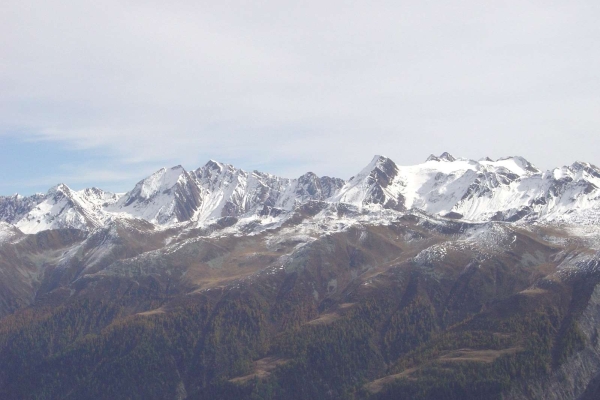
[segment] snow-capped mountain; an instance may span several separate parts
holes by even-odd
[[[25,233],[33,233],[49,229],[72,228],[87,230],[102,226],[106,218],[103,212],[105,206],[117,200],[117,195],[95,188],[89,188],[79,191],[74,191],[64,184],[59,184],[49,190],[31,210],[20,219],[13,224]]]
[[[257,171],[247,172],[236,168],[231,165],[219,163],[211,160],[204,166],[194,171],[198,184],[204,194],[202,207],[198,217],[198,221],[205,221],[210,219],[230,216],[237,217],[247,214],[255,214],[265,207],[279,209],[285,211],[290,211],[297,205],[310,200],[325,200],[335,193],[344,183],[342,179],[327,177],[320,177],[310,172],[296,179],[288,179]]]
[[[269,174],[254,171],[250,173],[234,167],[228,164],[224,164],[211,160],[204,166],[194,171],[197,182],[204,192],[204,201],[198,217],[201,220],[230,216],[239,216],[249,212],[254,212],[265,205],[274,206],[281,194],[290,183],[290,179],[282,178]]]
[[[353,204],[357,206],[378,205],[393,209],[418,209],[431,214],[475,221],[504,220],[512,221],[524,218],[549,220],[562,219],[570,213],[573,217],[590,215],[599,207],[600,191],[599,169],[590,164],[577,162],[570,166],[543,172],[521,157],[510,157],[493,161],[489,159],[478,161],[456,158],[446,152],[438,157],[431,155],[425,163],[413,166],[398,166],[391,160],[377,155],[366,168],[353,178],[330,200]]]
[[[600,219],[600,169],[590,164],[581,162],[543,172],[521,157],[508,157],[494,161],[487,158],[478,161],[458,158],[444,152],[439,156],[431,155],[424,163],[412,166],[400,166],[387,157],[377,156],[355,176],[346,181],[338,178],[320,177],[310,172],[294,180],[256,171],[249,172],[212,160],[202,167],[189,172],[182,167],[163,168],[137,183],[132,190],[122,195],[106,192],[96,188],[74,191],[63,184],[53,187],[46,195],[0,197],[0,220],[14,225],[27,234],[49,229],[70,228],[90,230],[104,225],[115,218],[140,219],[159,226],[170,226],[182,223],[191,223],[201,226],[224,217],[247,217],[259,219],[265,215],[275,215],[283,221],[299,206],[311,201],[349,205],[366,212],[385,209],[401,212],[412,209],[439,216],[472,221],[502,220],[507,221],[528,220],[594,222]]]
[[[394,209],[400,211],[405,210],[405,198],[402,192],[405,185],[399,178],[399,167],[390,159],[383,156],[375,156],[369,165],[368,165],[358,174],[350,179],[331,199],[333,202],[348,203],[360,207],[374,205],[378,205],[384,208]]]

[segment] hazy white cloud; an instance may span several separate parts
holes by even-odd
[[[180,164],[193,168],[213,158],[289,176],[311,169],[318,173],[348,177],[358,171],[375,153],[388,155],[402,165],[421,161],[430,153],[450,152],[473,158],[521,154],[545,168],[581,159],[600,164],[596,148],[600,143],[600,24],[600,3],[593,1],[508,1],[494,4],[472,1],[377,2],[246,2],[50,1],[8,1],[0,17],[0,134],[20,133],[34,139],[62,142],[74,148],[100,150],[123,165]]]

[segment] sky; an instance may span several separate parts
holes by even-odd
[[[547,169],[581,160],[600,165],[600,1],[585,1],[365,1],[165,1],[4,0],[0,17],[0,195],[39,193],[60,182],[76,189],[94,186],[117,192],[130,190],[136,182],[163,166],[183,165],[187,169],[199,168],[212,158],[250,171],[255,169],[287,177],[296,177],[308,171],[347,179],[361,170],[375,154],[387,155],[399,165],[413,165],[446,150],[455,156],[476,159],[521,155],[540,168]]]

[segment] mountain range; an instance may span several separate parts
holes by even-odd
[[[0,197],[0,399],[294,399],[399,399],[592,400],[600,397],[600,169],[584,161],[543,172],[521,157],[469,160],[442,153],[414,166],[401,166],[381,155],[348,180],[307,173],[293,180],[212,161],[191,172],[180,166],[160,169],[124,193],[112,193],[96,188],[73,190],[61,183],[44,194]]]
[[[259,220],[267,214],[283,221],[298,206],[315,201],[327,204],[344,204],[366,210],[383,209],[402,211],[417,209],[432,215],[472,221],[576,221],[580,223],[595,222],[600,208],[600,169],[588,163],[580,162],[543,172],[521,157],[510,157],[497,160],[483,159],[479,161],[458,159],[446,152],[437,157],[432,155],[424,163],[413,166],[399,166],[387,157],[377,156],[358,174],[346,181],[338,178],[320,177],[310,172],[296,179],[283,178],[257,171],[249,172],[211,160],[201,168],[188,172],[182,167],[163,168],[137,183],[131,191],[123,194],[110,193],[97,188],[74,191],[64,184],[56,185],[46,193],[25,197],[19,195],[0,197],[0,220],[15,226],[25,233],[34,233],[49,229],[70,228],[89,230],[105,226],[114,219],[141,219],[163,228],[182,224],[201,226],[224,217]]]

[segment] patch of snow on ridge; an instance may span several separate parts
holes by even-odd
[[[143,180],[140,188],[139,195],[142,199],[148,199],[157,194],[157,193],[161,193],[172,188],[182,177],[184,170],[180,165],[167,170],[166,168],[162,168],[147,179]]]
[[[490,161],[484,160],[480,161],[480,164],[490,166],[496,168],[503,167],[516,174],[520,176],[528,176],[537,173],[541,173],[541,171],[535,167],[525,159],[522,157],[516,156],[512,157],[502,158],[495,161]]]
[[[0,222],[0,243],[4,242],[9,241],[14,238],[19,236],[22,234],[21,231],[14,226],[10,224],[4,222]]]

